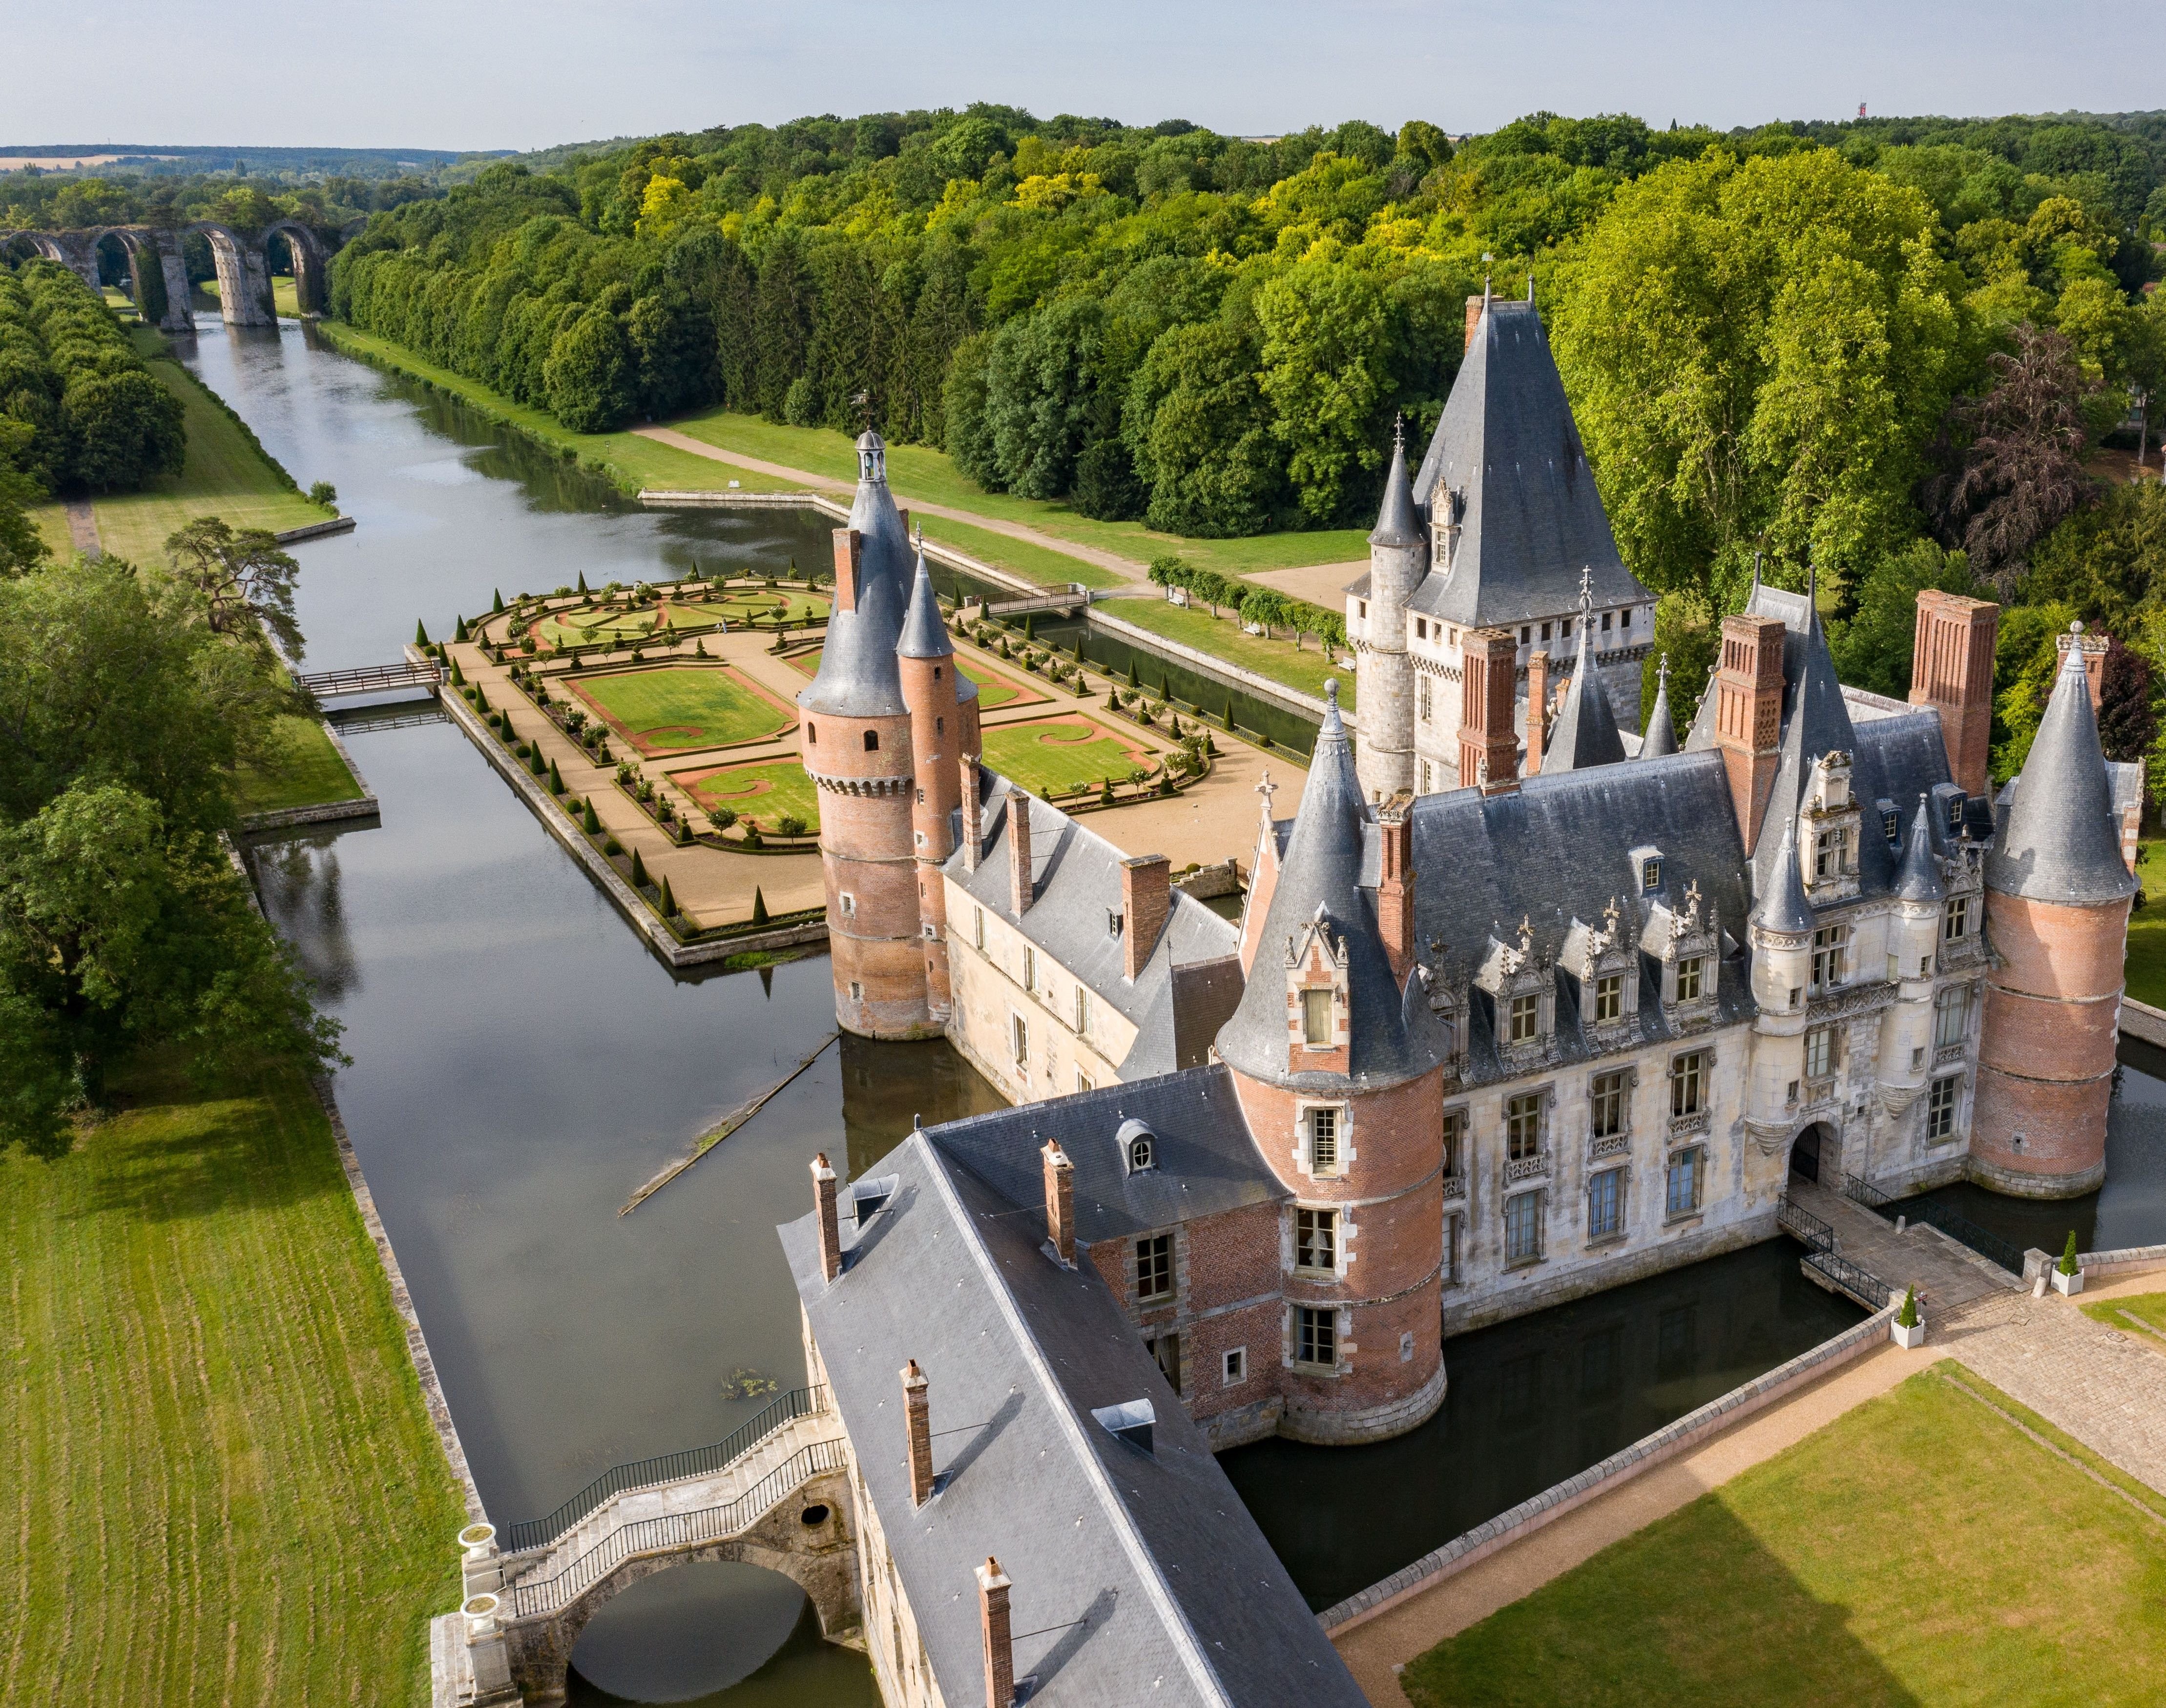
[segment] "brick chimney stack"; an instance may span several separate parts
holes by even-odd
[[[1414,872],[1411,861],[1411,792],[1403,790],[1379,809],[1381,869],[1377,896],[1378,925],[1395,981],[1403,986],[1414,957]]]
[[[1514,727],[1517,642],[1509,631],[1500,628],[1466,630],[1463,656],[1462,723],[1459,731],[1459,776],[1462,787],[1479,783],[1487,794],[1510,792],[1518,788],[1518,739]]]
[[[1015,1684],[1010,1605],[1011,1579],[1001,1571],[996,1559],[989,1555],[984,1565],[975,1569],[980,1594],[986,1708],[1012,1708]]]
[[[1125,858],[1121,864],[1123,920],[1123,976],[1133,983],[1148,962],[1170,911],[1169,857],[1161,854]]]
[[[1749,857],[1756,847],[1778,767],[1785,626],[1779,619],[1741,614],[1724,618],[1715,686],[1718,698],[1715,744],[1724,758],[1743,847]]]
[[[982,855],[983,836],[979,758],[967,752],[960,756],[961,791],[962,849],[965,872],[975,872]]]
[[[1073,1165],[1057,1141],[1048,1141],[1042,1149],[1048,1237],[1063,1265],[1074,1268],[1075,1257]]]
[[[1483,313],[1485,298],[1479,295],[1471,295],[1466,298],[1464,341],[1465,348],[1470,351],[1472,347]]]
[[[1938,712],[1952,779],[1971,795],[1990,796],[1989,760],[1999,606],[1928,588],[1917,596],[1910,704],[1933,707]],[[2095,707],[2098,684],[2093,682]]]
[[[1546,650],[1535,650],[1531,653],[1529,664],[1524,774],[1529,778],[1539,774],[1541,767],[1545,732],[1550,657]]]
[[[832,1284],[838,1276],[843,1264],[839,1238],[837,1175],[825,1152],[818,1153],[811,1166],[815,1190],[818,1226],[818,1240],[824,1279]]]
[[[1029,797],[1026,792],[1012,783],[1009,787],[1007,806],[1008,836],[1011,867],[1011,909],[1018,920],[1028,910],[1034,899],[1034,872],[1031,836]]]
[[[911,1500],[914,1506],[923,1506],[934,1492],[929,1414],[928,1380],[920,1368],[911,1358],[901,1373],[903,1388]]]
[[[863,536],[855,529],[842,528],[833,530],[833,547],[836,586],[835,612],[854,611],[863,551]]]

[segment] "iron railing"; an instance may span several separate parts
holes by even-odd
[[[293,677],[293,684],[320,698],[338,694],[383,691],[401,687],[436,685],[440,680],[440,667],[432,661],[422,663],[404,662],[393,665],[330,671]]]
[[[840,1439],[812,1442],[794,1454],[744,1494],[724,1505],[689,1512],[661,1515],[620,1526],[557,1574],[543,1581],[518,1584],[510,1588],[511,1619],[522,1620],[557,1613],[630,1558],[693,1547],[733,1536],[750,1526],[811,1477],[843,1468],[845,1447]]]
[[[1900,1215],[1912,1221],[1925,1221],[2008,1271],[2021,1275],[2025,1262],[2021,1247],[1929,1198],[1894,1199],[1860,1177],[1845,1173],[1845,1194],[1892,1222]]]
[[[550,1543],[616,1494],[696,1476],[719,1473],[790,1422],[819,1410],[823,1389],[808,1386],[785,1394],[721,1442],[613,1467],[547,1516],[508,1526],[498,1545],[506,1552],[517,1552]]]
[[[1893,1289],[1873,1273],[1835,1252],[1810,1251],[1802,1261],[1806,1267],[1817,1272],[1836,1289],[1847,1295],[1871,1313],[1888,1308]]]
[[[1831,1226],[1799,1206],[1785,1194],[1778,1200],[1778,1225],[1799,1239],[1814,1252],[1832,1252],[1835,1248],[1835,1237]]]

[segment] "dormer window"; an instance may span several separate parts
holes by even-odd
[[[1131,1173],[1149,1170],[1154,1166],[1153,1146],[1151,1136],[1145,1134],[1133,1139],[1128,1145],[1128,1169]]]
[[[1640,874],[1643,892],[1651,893],[1661,888],[1662,879],[1662,862],[1661,857],[1652,857],[1642,860]]]
[[[1125,1171],[1131,1174],[1154,1170],[1156,1135],[1144,1121],[1130,1117],[1121,1124],[1115,1136]]]
[[[1514,1044],[1533,1041],[1539,1037],[1539,995],[1532,993],[1511,997],[1508,1007],[1508,1041]]]
[[[1698,1000],[1702,994],[1705,957],[1693,956],[1679,959],[1677,972],[1677,1000],[1681,1003]]]
[[[1333,992],[1328,988],[1312,988],[1302,991],[1302,1004],[1304,1046],[1318,1050],[1331,1048],[1334,1040]]]
[[[1957,895],[1948,899],[1945,904],[1943,928],[1943,941],[1955,942],[1968,937],[1970,929],[1970,898],[1967,895]]]
[[[1123,929],[1124,915],[1120,910],[1109,910],[1107,915],[1108,936],[1118,937]]]
[[[1598,1025],[1614,1023],[1621,1018],[1623,999],[1623,976],[1620,973],[1602,975],[1596,980],[1593,1021]]]
[[[1961,793],[1949,794],[1947,802],[1947,825],[1951,831],[1960,828],[1965,797]]]
[[[1841,876],[1847,866],[1847,830],[1842,827],[1819,832],[1815,841],[1815,878],[1817,883],[1831,881]]]
[[[1883,834],[1892,847],[1899,846],[1900,834],[1900,815],[1897,810],[1891,808],[1883,809],[1882,815]]]

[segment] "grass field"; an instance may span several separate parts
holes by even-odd
[[[289,274],[272,276],[272,283],[275,311],[282,319],[300,319],[297,281]]]
[[[987,729],[984,732],[984,761],[989,767],[1036,793],[1070,789],[1110,778],[1124,783],[1135,769],[1147,767],[1153,761],[1139,745],[1078,714]]]
[[[2149,839],[2140,841],[2137,873],[2148,905],[2131,914],[2128,928],[2126,971],[2127,995],[2153,1006],[2166,1007],[2166,840]]]
[[[687,665],[569,678],[568,684],[631,745],[644,755],[769,739],[794,725],[795,711],[765,695],[726,667]]]
[[[1407,1665],[1401,1683],[1417,1708],[1450,1704],[1530,1705],[1937,1704],[2153,1702],[2166,1653],[2166,1525],[2140,1514],[1944,1378],[1958,1367],[1945,1361],[1493,1615]],[[2053,1435],[1978,1379],[1961,1372],[1964,1384],[2050,1438]]]
[[[743,590],[720,599],[672,600],[656,609],[621,612],[591,607],[572,607],[542,620],[536,631],[543,643],[553,647],[570,644],[585,646],[604,641],[643,640],[658,631],[658,619],[668,629],[711,626],[721,619],[737,624],[755,618],[765,621],[781,617],[795,623],[827,614],[832,600],[796,590]]]
[[[0,1484],[0,1568],[17,1588],[0,1605],[0,1704],[214,1705],[426,1701],[425,1619],[455,1605],[459,1589],[453,1545],[464,1508],[426,1415],[376,1252],[357,1215],[320,1104],[297,1075],[269,1072],[202,1093],[175,1069],[151,1064],[118,1077],[125,1109],[55,1163],[0,1154],[0,1236],[9,1257],[1,1334],[8,1419]]]
[[[1176,606],[1161,598],[1123,598],[1102,602],[1100,607],[1106,614],[1320,698],[1328,678],[1338,677],[1341,707],[1351,708],[1355,696],[1354,670],[1329,664],[1323,652],[1313,643],[1297,649],[1292,642],[1248,635],[1234,619],[1213,619],[1206,609]]]
[[[238,780],[241,809],[246,814],[267,813],[353,799],[364,793],[317,719],[295,716],[279,719],[276,730],[277,753],[262,767],[244,768]]]
[[[816,832],[820,824],[818,793],[798,761],[792,759],[730,767],[710,772],[689,772],[673,774],[673,780],[691,794],[703,811],[726,805],[759,825],[763,834],[774,831],[776,818],[787,814],[797,816]]]
[[[978,686],[981,713],[1014,703],[1028,703],[1047,698],[1043,693],[983,668],[976,667],[958,672]],[[810,678],[816,675],[824,648],[814,648],[808,651],[790,656],[785,662]]]
[[[571,434],[545,412],[513,403],[486,387],[424,360],[402,346],[342,323],[325,320],[318,324],[326,340],[346,353],[418,377],[485,414],[577,457],[578,461],[631,493],[644,488],[665,490],[725,490],[734,479],[747,491],[797,490],[797,484],[741,470],[626,432],[597,435]]]
[[[2166,1334],[2166,1293],[2153,1293],[2110,1299],[2096,1299],[2080,1305],[2084,1313],[2108,1326],[2124,1332],[2129,1331],[2129,1326],[2119,1313],[2125,1311],[2151,1325],[2162,1334]]]

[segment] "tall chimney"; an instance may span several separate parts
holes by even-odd
[[[1459,733],[1461,785],[1481,784],[1486,794],[1509,792],[1517,788],[1518,740],[1514,726],[1517,643],[1509,630],[1492,628],[1466,631],[1463,659],[1462,720]]]
[[[1011,783],[1008,793],[1007,815],[1011,878],[1012,910],[1019,920],[1029,909],[1034,899],[1034,873],[1032,846],[1029,797],[1024,790]]]
[[[1540,774],[1545,743],[1550,656],[1545,648],[1531,652],[1529,665],[1529,688],[1526,717],[1524,775],[1531,777]]]
[[[1478,295],[1471,295],[1466,299],[1464,344],[1466,351],[1471,351],[1483,312],[1484,297]]]
[[[836,588],[835,609],[837,613],[854,610],[863,550],[863,535],[857,530],[848,527],[833,530],[833,544]]]
[[[1378,925],[1395,982],[1403,986],[1413,963],[1414,949],[1413,905],[1415,873],[1411,863],[1411,791],[1401,791],[1378,809],[1381,867],[1376,903]]]
[[[996,1559],[989,1555],[984,1565],[975,1569],[980,1592],[986,1708],[1012,1708],[1015,1684],[1010,1607],[1011,1579],[1001,1571]]]
[[[960,756],[961,785],[962,843],[965,872],[975,872],[982,855],[982,810],[980,790],[980,762],[977,756],[966,752]]]
[[[1785,626],[1780,619],[1740,614],[1724,618],[1715,687],[1718,698],[1715,743],[1723,757],[1733,799],[1733,807],[1745,851],[1749,857],[1756,848],[1778,767]]]
[[[816,1155],[811,1167],[815,1189],[820,1252],[824,1279],[830,1283],[837,1278],[843,1265],[839,1237],[837,1174],[823,1152]]]
[[[1049,1141],[1042,1149],[1048,1236],[1062,1263],[1071,1268],[1075,1265],[1074,1169],[1057,1141]]]
[[[1129,857],[1120,862],[1123,916],[1123,975],[1133,983],[1149,960],[1170,910],[1169,857],[1160,854]]]
[[[1989,769],[1994,665],[1999,606],[1928,588],[1917,596],[1910,704],[1933,707],[1939,715],[1952,777],[1969,795],[1989,796],[1991,792]]]
[[[929,1420],[928,1380],[913,1357],[901,1373],[905,1399],[905,1410],[911,1500],[914,1506],[922,1506],[932,1496],[934,1488]]]

